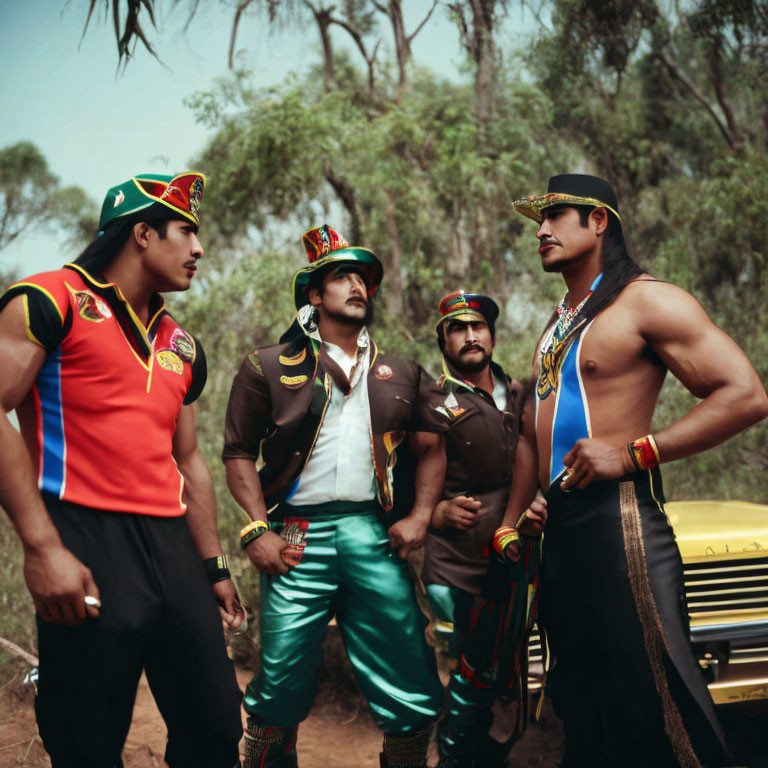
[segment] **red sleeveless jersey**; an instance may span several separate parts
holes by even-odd
[[[183,481],[172,455],[172,442],[181,405],[194,401],[202,389],[206,375],[204,352],[194,339],[172,319],[159,295],[152,297],[150,322],[145,328],[116,284],[100,282],[76,265],[69,264],[60,270],[39,274],[12,285],[0,300],[0,309],[16,295],[24,295],[28,335],[48,353],[27,400],[18,410],[21,430],[35,462],[40,489],[62,499],[92,508],[159,516],[180,516],[187,510],[182,500]]]

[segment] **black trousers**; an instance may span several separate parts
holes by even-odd
[[[36,708],[39,731],[54,768],[110,768],[122,766],[121,753],[129,729],[138,683],[143,668],[169,732],[165,760],[171,767],[230,768],[238,763],[238,743],[242,734],[240,711],[241,696],[226,648],[216,603],[184,517],[162,518],[89,509],[45,496],[46,505],[66,547],[90,568],[101,594],[101,616],[75,627],[52,624],[37,618],[40,670]]]
[[[555,662],[551,672],[551,697],[557,713],[563,720],[566,742],[563,766],[570,768],[618,766],[625,768],[716,768],[733,764],[716,718],[712,701],[690,648],[688,620],[684,599],[682,561],[664,511],[660,474],[656,469],[629,475],[618,480],[595,482],[583,491],[562,492],[556,483],[547,491],[548,518],[543,545],[542,580],[542,621]]]

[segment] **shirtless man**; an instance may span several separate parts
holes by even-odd
[[[545,272],[561,272],[568,290],[539,343],[535,366],[537,385],[536,442],[540,487],[545,490],[548,508],[542,571],[542,619],[556,663],[552,671],[552,700],[567,732],[563,766],[723,766],[731,762],[705,685],[690,651],[680,558],[666,514],[658,464],[687,456],[717,445],[768,415],[768,398],[753,367],[735,342],[713,324],[697,301],[683,290],[645,274],[627,254],[615,192],[606,181],[592,176],[568,174],[551,178],[547,195],[516,201],[516,210],[538,222],[539,251]],[[702,402],[678,421],[650,435],[653,412],[668,369]],[[509,507],[504,522],[511,525],[522,510]]]

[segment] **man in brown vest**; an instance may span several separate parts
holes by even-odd
[[[227,413],[224,456],[231,493],[253,521],[241,531],[241,541],[254,565],[261,571],[261,670],[247,688],[246,766],[296,766],[295,737],[298,724],[307,716],[314,698],[316,674],[327,624],[335,613],[359,684],[384,735],[382,766],[424,766],[430,728],[442,709],[442,694],[433,655],[424,638],[425,620],[418,609],[404,559],[409,551],[420,546],[441,488],[445,463],[441,437],[420,431],[419,398],[430,381],[419,365],[381,353],[367,332],[373,298],[383,275],[380,261],[369,249],[351,247],[327,224],[303,235],[311,264],[293,277],[297,319],[279,345],[256,350],[245,359],[234,381]],[[386,514],[394,505],[393,475],[397,449],[411,447],[416,457],[415,500],[408,514],[392,525]],[[254,466],[260,452],[265,464],[259,473]]]
[[[537,544],[528,539],[521,545],[517,532],[508,534],[508,545],[514,537],[516,562],[494,551],[494,539],[504,513],[514,479],[517,495],[528,503],[535,494],[535,458],[528,443],[523,444],[516,460],[523,395],[523,385],[510,379],[491,358],[495,340],[495,323],[500,310],[488,296],[461,291],[447,295],[440,303],[440,319],[435,327],[443,357],[443,374],[438,382],[440,393],[429,412],[445,429],[447,465],[443,499],[435,509],[425,543],[425,558],[422,576],[435,616],[437,633],[443,632],[460,664],[449,680],[447,706],[437,732],[441,768],[491,768],[505,765],[509,744],[497,742],[489,735],[494,701],[500,695],[524,699],[527,637],[534,619],[538,562]],[[538,535],[535,513],[530,513],[523,533]],[[521,706],[518,728],[523,727],[523,710]]]

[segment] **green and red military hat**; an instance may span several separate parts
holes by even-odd
[[[499,314],[499,307],[490,297],[480,294],[470,293],[460,290],[447,295],[440,301],[439,310],[441,316],[434,329],[440,334],[442,326],[449,321],[456,320],[464,322],[470,322],[478,320],[484,320],[493,334],[495,330],[495,322]]]
[[[541,224],[543,211],[554,206],[582,206],[606,208],[621,223],[616,193],[608,182],[601,178],[585,174],[563,174],[550,177],[547,194],[514,200],[515,211]]]
[[[302,240],[308,255],[309,265],[296,272],[293,279],[293,291],[296,309],[309,304],[308,291],[313,275],[327,267],[341,266],[345,264],[352,265],[360,272],[366,284],[369,299],[375,295],[383,276],[383,268],[381,262],[371,250],[360,247],[350,246],[344,237],[328,225],[313,228],[304,233]]]
[[[169,214],[178,216],[199,225],[199,207],[206,185],[206,176],[197,172],[186,172],[176,175],[143,173],[133,177],[124,182],[109,189],[105,197],[100,216],[99,225],[100,230],[119,218],[133,214],[153,206],[163,206],[169,209]]]

